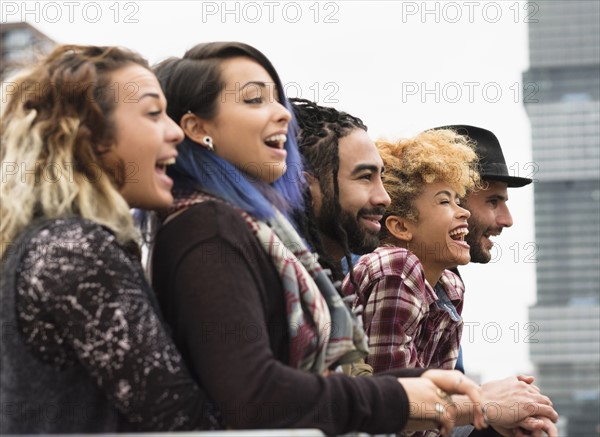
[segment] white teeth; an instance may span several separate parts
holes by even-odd
[[[175,157],[170,157],[172,158],[165,159],[157,162],[157,165],[160,166],[167,166],[172,165],[174,164],[176,160]]]
[[[451,236],[458,236],[462,235],[465,236],[469,233],[467,228],[461,228],[453,230],[448,234]]]
[[[285,143],[287,139],[287,136],[284,134],[275,134],[265,139],[265,142],[280,143]]]

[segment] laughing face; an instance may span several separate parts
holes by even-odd
[[[183,131],[166,115],[166,101],[159,84],[153,73],[140,65],[134,64],[118,70],[112,75],[112,81],[119,92],[114,94],[121,97],[118,102],[113,115],[116,129],[116,140],[113,148],[102,157],[108,168],[117,168],[122,165],[125,171],[123,184],[120,188],[121,193],[131,207],[150,209],[166,208],[172,204],[173,199],[171,193],[173,182],[165,173],[166,166],[174,163],[177,155],[175,147],[183,138]]]
[[[250,176],[267,183],[273,183],[285,173],[287,152],[284,147],[287,137],[288,124],[291,119],[291,113],[278,101],[278,93],[273,80],[265,69],[254,60],[244,57],[235,57],[221,62],[222,78],[225,83],[218,105],[217,116],[203,124],[205,134],[212,137],[216,154],[228,161]]]
[[[470,216],[469,211],[461,207],[459,197],[449,184],[444,182],[436,182],[425,184],[423,190],[414,201],[414,205],[419,214],[417,222],[405,221],[410,250],[419,258],[426,272],[439,272],[457,265],[464,265],[470,261],[469,246],[464,240],[468,233],[468,227],[467,220]]]
[[[491,259],[491,251],[493,244],[489,237],[497,236],[501,234],[503,228],[512,226],[513,222],[512,217],[507,205],[508,198],[507,189],[507,184],[499,181],[486,181],[487,188],[475,192],[469,195],[464,203],[466,208],[470,211],[471,215],[468,221],[469,225],[469,234],[466,239],[470,246],[471,258],[471,262],[482,263],[488,263]]]
[[[320,231],[330,239],[335,240],[337,234],[335,230],[339,223],[346,232],[350,251],[359,254],[363,254],[373,251],[379,244],[378,234],[381,228],[380,221],[385,210],[390,205],[390,199],[382,184],[383,162],[373,142],[365,131],[361,129],[355,129],[348,135],[339,139],[339,168],[338,175],[339,191],[340,217],[336,217],[333,196],[316,194],[314,188],[312,191],[315,202],[315,212],[318,219]],[[341,258],[343,251],[339,250],[334,255]]]

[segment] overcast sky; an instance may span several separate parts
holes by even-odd
[[[365,120],[372,138],[394,138],[416,134],[423,129],[448,124],[471,124],[492,130],[500,139],[508,165],[514,175],[534,177],[531,159],[530,127],[523,105],[523,98],[535,99],[535,88],[531,84],[523,97],[522,73],[528,68],[527,25],[534,25],[541,2],[503,1],[416,2],[334,1],[195,2],[189,1],[98,1],[38,2],[2,1],[2,21],[27,21],[59,43],[122,45],[138,51],[153,63],[170,56],[180,56],[196,43],[217,40],[239,40],[255,46],[269,57],[278,71],[290,97],[301,96],[348,112]],[[498,238],[494,263],[466,266],[462,270],[467,289],[464,317],[463,343],[467,373],[482,375],[483,381],[534,370],[528,358],[528,340],[536,340],[535,328],[527,325],[528,307],[535,302],[535,253],[533,215],[533,187],[529,186],[508,192],[515,225]]]

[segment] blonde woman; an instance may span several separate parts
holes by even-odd
[[[381,247],[360,259],[353,272],[357,290],[348,276],[343,283],[344,294],[355,295],[355,304],[364,306],[363,321],[369,340],[370,353],[366,360],[376,373],[405,368],[428,368],[453,369],[456,363],[463,325],[462,316],[464,285],[460,278],[448,269],[470,262],[470,247],[465,241],[470,213],[461,206],[461,198],[480,185],[477,156],[468,139],[451,130],[438,129],[424,132],[413,138],[394,142],[379,141],[377,145],[386,169],[384,185],[391,198],[391,203],[382,220]],[[485,431],[486,435],[522,435],[527,430],[539,433],[542,429],[552,436],[556,435],[556,427],[551,423],[557,417],[549,399],[531,384],[532,378],[523,377],[512,384],[497,380],[482,387],[483,406],[493,426]],[[459,426],[471,422],[475,406],[463,397],[455,396],[452,411]],[[435,436],[440,433],[435,429],[419,435]],[[472,435],[480,435],[477,430]]]
[[[2,400],[1,433],[84,433],[135,430],[159,431],[219,427],[208,402],[187,371],[162,322],[155,299],[139,263],[138,236],[129,208],[163,208],[172,205],[171,182],[164,169],[176,159],[175,145],[183,138],[181,130],[166,114],[166,101],[157,80],[142,57],[128,50],[112,47],[62,46],[14,80],[2,112],[0,153],[2,169],[0,216],[2,275],[0,299],[1,339],[0,396]]]

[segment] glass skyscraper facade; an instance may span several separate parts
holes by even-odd
[[[530,320],[537,325],[536,341],[530,344],[531,359],[537,368],[538,382],[544,392],[550,396],[565,422],[564,432],[567,437],[588,437],[600,435],[600,147],[600,2],[595,0],[577,1],[542,1],[536,3],[539,8],[529,27],[530,69],[524,74],[524,103],[531,123],[533,156],[536,239],[538,247],[537,260],[537,302],[530,310]]]

